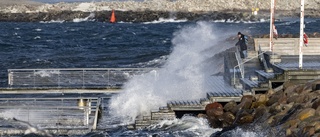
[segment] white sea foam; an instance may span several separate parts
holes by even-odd
[[[92,19],[96,16],[95,15],[94,13],[90,13],[90,15],[84,18],[77,18],[73,19],[73,22],[77,22],[75,23],[79,22],[90,21],[94,21],[94,19]]]
[[[130,67],[128,68],[133,67],[147,68],[154,67],[158,67],[163,65],[167,59],[168,57],[166,54],[165,56],[161,56],[158,58],[156,58],[152,60],[146,62],[142,62],[135,64],[126,65],[123,67]]]
[[[251,20],[247,21],[233,20],[229,19],[225,20],[226,19],[223,19],[219,20],[215,20],[211,21],[214,22],[229,23],[262,23],[267,21],[265,19],[261,19],[254,21],[249,21]]]
[[[40,36],[36,36],[36,37],[33,38],[35,39],[41,39],[41,37]]]
[[[243,129],[239,127],[238,127],[233,130],[229,131],[228,132],[224,134],[224,136],[239,137],[256,137],[271,136],[275,136],[272,132],[269,136],[267,132],[267,131],[260,128],[253,127],[248,130]]]
[[[223,129],[215,129],[211,128],[206,119],[194,117],[192,116],[185,116],[180,119],[170,120],[164,120],[158,123],[159,124],[152,125],[148,127],[151,130],[156,130],[160,129],[162,131],[170,131],[171,133],[178,132],[188,132],[193,134],[197,136],[205,137],[209,137],[212,134],[218,131],[220,131]]]
[[[60,72],[56,70],[50,70],[52,71],[48,70],[39,70],[41,71],[37,71],[33,74],[38,75],[41,77],[51,77],[51,75],[60,74]]]
[[[114,116],[119,116],[123,123],[132,123],[137,116],[150,113],[150,110],[157,109],[161,106],[165,106],[168,100],[190,100],[199,99],[206,96],[206,94],[210,89],[205,85],[207,77],[211,75],[215,71],[221,68],[222,63],[212,62],[212,56],[230,47],[218,42],[224,38],[226,38],[227,32],[222,33],[217,30],[213,33],[213,26],[205,22],[198,22],[196,25],[183,27],[182,29],[175,33],[172,42],[173,46],[173,50],[163,67],[157,70],[157,78],[154,72],[134,77],[125,84],[121,93],[112,97],[110,105],[111,114]]]
[[[40,21],[40,23],[62,23],[66,21],[63,20],[53,20],[49,21]]]
[[[176,23],[183,22],[187,22],[187,19],[183,19],[177,20],[173,18],[166,19],[164,18],[158,18],[160,19],[153,21],[149,22],[145,22],[142,24],[150,24],[165,23]]]
[[[41,31],[43,30],[38,28],[36,29],[34,30],[36,31]]]

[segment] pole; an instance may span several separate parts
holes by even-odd
[[[274,11],[274,0],[271,0],[270,16],[270,38],[269,42],[270,40],[269,51],[273,51],[273,25]]]
[[[303,65],[303,54],[302,49],[303,45],[303,41],[304,25],[304,0],[301,0],[301,7],[300,22],[300,39],[299,54],[299,69],[302,69]]]

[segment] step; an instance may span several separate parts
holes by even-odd
[[[271,72],[272,73],[269,73],[263,70],[256,70],[255,72],[257,73],[259,81],[266,81],[275,77],[275,73]]]
[[[250,79],[246,78],[242,78],[241,81],[242,86],[243,84],[243,89],[246,90],[251,90],[252,88],[259,87],[259,82],[257,81],[251,81]]]
[[[269,88],[269,83],[267,82],[261,82],[257,85],[261,88]]]
[[[201,97],[200,102],[202,105],[206,105],[211,103],[209,99],[207,98],[202,98]]]
[[[248,58],[257,57],[258,56],[258,52],[252,50],[248,50],[247,53]]]
[[[234,85],[236,89],[243,89],[243,85],[238,83],[239,84],[236,84]]]
[[[277,59],[270,59],[269,62],[273,64],[276,63],[281,63],[281,58]]]
[[[258,81],[258,76],[254,75],[252,75],[251,77],[250,75],[250,80],[253,81]]]

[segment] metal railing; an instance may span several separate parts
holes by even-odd
[[[258,52],[260,56],[259,57],[260,60],[263,64],[264,70],[268,70],[269,68],[265,59],[264,55],[259,53],[264,53],[268,51],[262,52],[261,47],[259,44],[259,48]]]
[[[10,88],[22,87],[33,88],[47,88],[45,87],[52,88],[119,88],[129,79],[135,75],[140,75],[152,71],[156,72],[157,68],[66,68],[62,69],[8,69],[8,84]]]
[[[237,62],[238,60],[238,65],[235,66],[233,70],[234,75],[233,79],[234,78],[233,82],[234,81],[233,85],[234,84],[235,86],[236,82],[235,80],[236,78],[236,69],[238,66],[239,70],[240,68],[241,78],[244,78],[245,74],[244,73],[244,64],[247,62],[251,61],[251,60],[261,56],[261,55],[264,56],[262,55],[268,51],[266,51],[262,52],[260,47],[259,50],[258,55],[255,56],[249,59],[246,59],[243,63],[241,59],[242,58],[237,58],[240,57],[240,53],[238,49],[238,47],[236,52],[239,52],[234,54],[236,54]]]
[[[0,98],[0,111],[3,116],[8,119],[15,119],[15,122],[20,123],[19,125],[25,123],[32,126],[43,129],[85,129],[87,130],[96,129],[98,118],[98,114],[101,98],[86,98],[78,97],[76,98]],[[79,105],[79,100],[85,100],[83,106]]]

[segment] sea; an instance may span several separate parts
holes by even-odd
[[[166,105],[167,101],[174,100],[190,100],[204,98],[209,88],[203,85],[208,76],[223,72],[223,58],[217,55],[235,46],[238,31],[251,37],[259,35],[269,34],[269,19],[262,19],[258,21],[239,21],[227,20],[195,21],[168,19],[161,19],[150,22],[133,23],[129,22],[120,22],[112,24],[107,22],[99,22],[85,18],[71,21],[23,22],[0,22],[0,88],[8,88],[8,69],[77,68],[158,68],[158,75],[156,79],[153,73],[136,76],[128,80],[118,94],[106,95],[108,99],[103,104],[103,115],[99,123],[98,127],[106,130],[87,134],[82,136],[141,136],[178,137],[191,136],[204,137],[209,136],[222,129],[212,129],[205,119],[186,115],[179,119],[171,120],[166,120],[143,129],[130,130],[125,126],[133,123],[137,116],[147,114],[151,111]],[[271,131],[263,130],[253,124],[248,128],[237,127],[224,136],[255,137],[274,135]],[[275,22],[279,34],[299,34],[300,24],[299,18],[281,18]],[[320,19],[314,18],[305,18],[305,32],[309,33],[320,32]],[[0,114],[2,118],[6,116]]]

